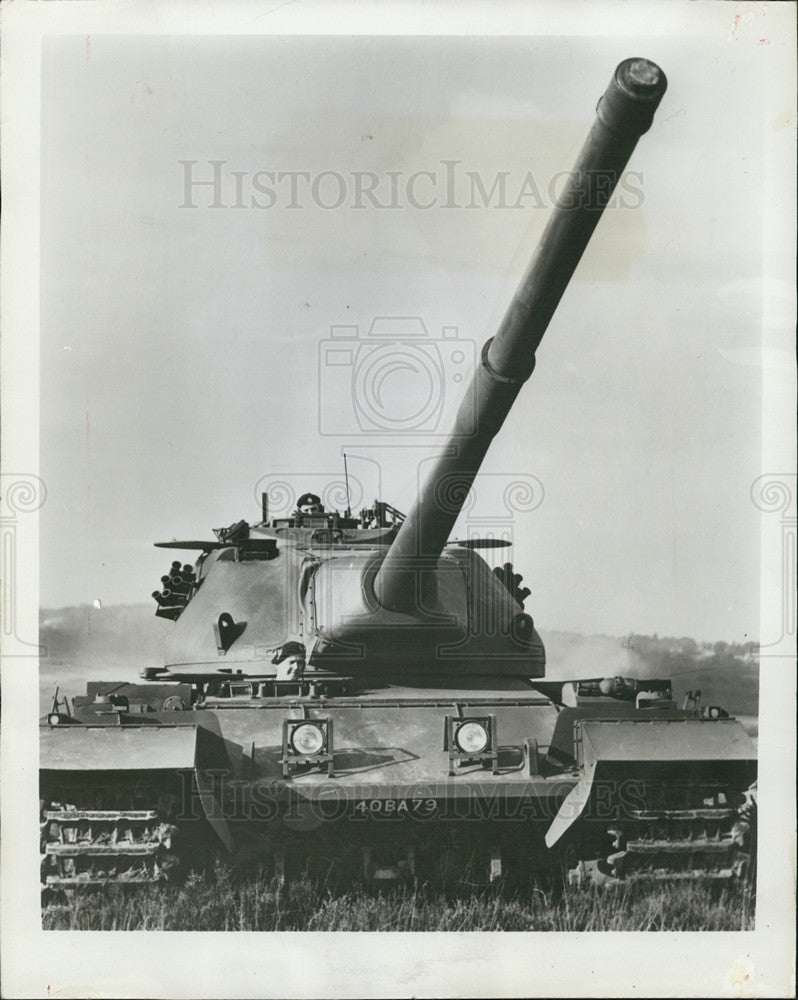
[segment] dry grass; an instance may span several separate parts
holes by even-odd
[[[191,875],[183,887],[156,886],[139,889],[116,887],[90,892],[78,892],[49,901],[43,909],[44,929],[102,930],[295,931],[725,931],[751,929],[754,923],[754,894],[745,882],[722,888],[708,884],[690,883],[579,888],[560,892],[536,887],[517,893],[495,889],[475,894],[450,894],[422,884],[380,891],[358,886],[341,893],[307,877],[282,885],[263,869],[239,877],[220,864],[211,872]]]

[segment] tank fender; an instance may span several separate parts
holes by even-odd
[[[47,770],[80,772],[78,771],[183,770],[196,768],[199,739],[197,725],[108,725],[100,726],[75,724],[67,726],[42,727],[40,731],[40,769]]]
[[[40,733],[40,771],[60,772],[191,771],[207,822],[221,842],[229,851],[232,847],[232,837],[214,796],[211,779],[205,770],[217,763],[226,764],[226,758],[221,754],[219,738],[205,728],[196,724],[173,725],[73,726],[43,727]]]
[[[564,800],[545,836],[546,846],[552,848],[583,813],[591,798],[597,775],[617,781],[645,776],[665,767],[697,767],[713,777],[722,772],[730,775],[741,788],[745,788],[756,779],[756,749],[741,724],[732,718],[713,720],[682,718],[584,719],[574,722],[574,741],[575,757],[581,773],[579,781]]]

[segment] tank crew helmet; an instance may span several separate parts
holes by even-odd
[[[319,496],[310,492],[307,492],[298,498],[297,505],[297,512],[304,513],[310,513],[323,512],[324,508]]]

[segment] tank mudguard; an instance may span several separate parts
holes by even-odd
[[[582,719],[574,722],[574,752],[581,774],[580,780],[564,800],[544,839],[551,848],[583,814],[590,803],[605,819],[614,819],[629,804],[639,806],[644,803],[625,800],[639,794],[633,783],[647,780],[710,780],[727,782],[742,791],[756,779],[756,749],[741,724],[732,718],[713,720],[690,718],[649,718],[602,719]]]
[[[191,772],[207,821],[223,845],[230,851],[232,840],[226,821],[219,815],[208,776],[203,772],[217,762],[221,762],[219,739],[205,728],[196,724],[184,725],[161,724],[127,725],[61,725],[40,728],[40,772],[122,774],[145,771],[160,772]]]
[[[148,725],[144,726],[101,726],[63,725],[54,727],[42,727],[40,731],[40,768],[44,770],[75,771],[185,770],[197,767],[199,735],[197,726]]]

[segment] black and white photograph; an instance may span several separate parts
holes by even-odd
[[[791,996],[795,877],[795,5],[758,3],[424,4],[87,4],[8,2],[2,11],[4,229],[2,246],[3,996]]]

